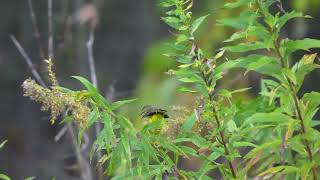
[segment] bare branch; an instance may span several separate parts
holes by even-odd
[[[95,63],[93,55],[93,51],[94,35],[94,28],[90,27],[89,33],[89,37],[87,42],[86,43],[87,48],[88,52],[88,58],[90,73],[91,80],[93,84],[96,88],[98,88],[97,77],[95,67]]]
[[[68,129],[67,126],[63,126],[56,136],[54,137],[54,141],[57,142],[64,136]]]
[[[30,58],[21,45],[15,37],[14,35],[10,35],[10,38],[26,62],[28,66],[28,67],[31,71],[32,74],[39,84],[44,87],[47,87],[43,80],[37,71],[32,62]]]
[[[42,60],[46,59],[45,58],[44,50],[43,46],[44,47],[41,41],[39,29],[37,24],[37,20],[34,12],[33,6],[31,0],[28,0],[28,4],[30,12],[30,16],[33,28],[34,33],[33,34],[36,40],[38,47],[39,55]]]
[[[96,27],[92,25],[90,26],[89,27],[89,37],[87,43],[86,41],[86,45],[88,53],[88,61],[89,65],[90,73],[91,80],[93,84],[97,89],[98,87],[97,76],[95,67],[95,63],[93,53],[94,34],[94,27]],[[96,123],[95,126],[95,133],[97,136],[100,132],[102,128],[100,123]],[[98,178],[101,180],[103,179],[103,170],[101,165],[99,166],[98,167]],[[101,159],[102,155],[101,151],[98,151],[97,154],[97,160],[99,161]]]
[[[82,155],[80,148],[79,148],[77,143],[75,133],[72,124],[68,124],[67,126],[70,134],[71,140],[74,148],[75,154],[76,152],[76,157],[80,167],[81,177],[84,180],[92,180],[92,178],[91,169],[89,164],[86,160]]]
[[[48,0],[48,58],[51,59],[53,58],[53,35],[52,18],[52,0]]]

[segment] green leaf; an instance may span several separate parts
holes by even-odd
[[[237,68],[244,68],[248,70],[252,70],[262,74],[268,75],[274,77],[278,79],[282,79],[283,77],[282,76],[281,69],[276,59],[272,57],[260,55],[248,55],[250,56],[240,58],[236,60],[230,60],[220,65],[216,68],[214,73],[217,74],[230,69]]]
[[[78,145],[80,148],[80,144],[81,145],[84,132],[84,129],[79,129],[78,134],[77,143],[78,141]]]
[[[229,91],[225,89],[222,89],[218,91],[217,95],[219,95],[227,98],[231,98],[232,97],[232,93]]]
[[[258,146],[253,149],[247,154],[246,154],[244,158],[246,159],[250,159],[254,157],[259,153],[262,152],[268,152],[267,149],[268,148],[273,148],[277,147],[281,144],[281,140],[273,140],[275,141],[267,142]]]
[[[71,76],[74,78],[78,80],[86,87],[89,92],[97,93],[98,92],[96,88],[95,86],[94,88],[94,85],[86,79],[80,76]]]
[[[258,147],[258,146],[250,142],[240,141],[242,142],[235,142],[231,145],[234,147]]]
[[[317,53],[313,53],[315,54],[305,54],[300,61],[293,66],[292,70],[293,72],[294,70],[297,81],[297,85],[298,89],[300,88],[304,80],[306,75],[307,75],[315,69],[318,68],[320,68],[320,66],[316,64],[314,64],[314,61],[317,56]]]
[[[223,41],[226,42],[233,42],[233,41],[241,39],[246,37],[246,32],[244,31],[239,31],[234,33],[227,39]]]
[[[248,5],[250,4],[252,0],[236,0],[235,2],[227,3],[223,6],[226,8],[233,9],[233,8],[237,8],[241,6]]]
[[[304,16],[301,12],[297,12],[293,11],[289,13],[286,13],[279,18],[276,22],[276,28],[278,29],[278,33],[281,29],[290,19],[299,17],[310,18],[310,16]]]
[[[297,84],[297,79],[294,72],[290,69],[286,68],[283,68],[282,71],[285,76],[286,77],[290,79],[292,83],[293,82],[296,86]]]
[[[9,140],[4,140],[0,145],[0,149],[3,148],[3,147],[8,141]]]
[[[239,93],[247,91],[251,89],[251,87],[247,87],[249,88],[243,88],[234,90],[231,92],[232,94]]]
[[[30,177],[23,179],[26,180],[31,180],[35,179],[35,176],[31,177]]]
[[[223,26],[229,26],[238,29],[244,29],[246,28],[255,21],[255,19],[257,16],[258,15],[251,11],[243,11],[240,15],[235,18],[226,18],[218,20],[218,25]]]
[[[261,49],[268,49],[272,48],[272,46],[268,44],[261,42],[256,42],[252,43],[241,43],[233,46],[229,46],[225,48],[231,52],[244,52],[256,50]]]
[[[180,146],[180,150],[181,148],[184,153],[185,154],[190,155],[195,157],[198,156],[197,151],[190,147],[186,146]]]
[[[311,169],[314,165],[312,163],[308,162],[304,162],[302,165],[302,167],[299,167],[301,176],[302,178],[300,179],[304,180],[307,180],[310,175],[310,171]]]
[[[226,125],[227,125],[227,130],[232,133],[234,133],[238,131],[239,130],[236,124],[233,120],[229,120]]]
[[[287,174],[295,172],[299,172],[299,168],[292,166],[275,166],[277,167],[272,167],[259,174],[258,176],[263,176],[270,173],[277,173],[281,171],[282,174]]]
[[[203,83],[203,79],[199,76],[195,74],[191,75],[193,76],[185,77],[183,77],[179,79],[179,81],[187,83]]]
[[[193,21],[193,22],[190,28],[190,33],[193,34],[203,22],[209,15],[210,14],[203,16],[202,16]]]
[[[162,17],[161,19],[167,24],[173,28],[178,29],[179,29],[179,28],[181,25],[182,20],[176,17],[170,16],[166,16],[168,17]]]
[[[260,123],[274,123],[277,125],[281,124],[282,123],[286,123],[293,120],[290,116],[277,112],[272,112],[270,113],[257,113],[253,115],[247,119],[246,119],[244,123],[242,124],[241,129],[245,127],[249,124]]]
[[[320,48],[320,40],[307,38],[306,39],[298,40],[290,40],[286,39],[281,42],[281,47],[284,48],[284,46],[287,50],[288,55],[289,54],[294,52],[298,50],[304,50],[309,51],[310,48]]]
[[[64,116],[61,122],[59,122],[59,124],[68,123],[72,122],[73,120],[72,116]]]
[[[187,132],[191,130],[197,120],[195,114],[193,113],[184,123],[181,128],[182,133],[183,132]]]
[[[119,108],[124,105],[131,103],[137,100],[137,97],[136,99],[124,100],[115,102],[111,104],[111,110],[115,110]]]
[[[0,174],[0,180],[11,180],[9,176],[8,178],[8,176],[4,174]]]
[[[176,4],[176,0],[166,0],[158,4],[160,5],[160,6],[165,8],[168,7],[175,6]]]
[[[71,76],[74,78],[80,81],[87,89],[92,96],[95,102],[97,102],[99,105],[105,107],[103,108],[107,108],[109,107],[109,103],[106,101],[104,97],[100,95],[98,91],[94,86],[93,84],[88,81],[88,80],[82,77],[78,76]]]
[[[179,34],[176,40],[177,45],[178,44],[184,42],[185,42],[190,38],[184,34],[180,34],[180,36]]]
[[[313,117],[318,111],[319,110],[318,108],[320,104],[320,93],[318,92],[311,92],[309,93],[305,93],[303,97],[302,96],[302,100],[306,105],[305,110],[304,117],[309,125],[312,126],[312,121],[311,121]]]
[[[95,142],[99,147],[99,149],[104,149],[111,146],[112,140],[114,140],[114,134],[112,121],[111,117],[108,113],[104,112],[102,112],[101,115],[102,122],[104,125],[103,129],[102,130],[97,136],[97,138]]]
[[[206,174],[217,167],[217,165],[212,165],[213,163],[209,161],[206,161],[202,163],[201,167],[198,172],[196,172],[194,179],[208,180],[209,179],[211,180],[212,178],[207,178]],[[191,177],[190,179],[192,179]]]
[[[169,141],[167,140],[169,139],[159,136],[154,138],[155,142],[159,142],[160,145],[167,150],[169,150],[179,155],[183,155],[186,156],[186,155],[181,148],[174,144]]]
[[[189,63],[193,62],[192,61],[192,56],[183,55],[181,56],[176,57],[177,61],[184,64]]]
[[[272,42],[271,36],[267,29],[263,26],[259,24],[254,24],[256,25],[250,25],[244,30],[238,31],[231,35],[232,36],[223,42],[230,42],[241,39],[251,39],[251,37],[252,37],[258,40],[261,40],[267,44],[268,44],[268,41]],[[267,47],[271,46],[272,45],[267,45]]]
[[[211,161],[215,161],[217,159],[221,156],[224,155],[224,150],[221,148],[214,148],[212,153],[209,155],[207,159]]]
[[[179,86],[181,87],[178,87],[177,91],[180,92],[184,92],[193,93],[197,93],[197,91],[195,91],[189,88],[184,86]]]
[[[94,106],[93,109],[89,115],[87,123],[87,127],[91,127],[95,122],[97,122],[100,116],[100,114],[98,108]]]

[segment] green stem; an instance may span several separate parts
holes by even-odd
[[[300,134],[304,136],[305,135],[307,134],[305,125],[300,106],[299,107],[300,101],[298,97],[297,97],[295,88],[293,82],[287,77],[285,77],[289,85],[289,87],[291,91],[291,95],[294,101],[294,105],[296,110],[296,117],[299,119],[301,128]],[[283,68],[288,68],[288,65],[286,65],[284,58],[281,54],[280,50],[280,46],[277,40],[274,40],[274,44],[276,51],[277,54],[281,62],[282,69]],[[303,143],[305,147],[306,152],[307,151],[310,162],[313,162],[313,156],[309,141],[307,139],[303,139]],[[317,168],[315,165],[312,169],[313,175],[313,179],[316,180],[318,179],[317,172]]]
[[[230,155],[230,152],[227,146],[227,143],[225,139],[224,131],[222,129],[221,122],[220,118],[218,114],[218,110],[217,110],[215,105],[213,105],[212,111],[214,115],[216,122],[217,125],[219,130],[219,134],[221,139],[221,142],[219,142],[223,145],[226,158],[228,165],[233,177],[236,178],[237,178],[236,172],[234,167],[232,163],[232,162],[226,157]],[[206,86],[209,86],[210,84],[208,80],[208,79],[203,71],[201,71],[203,78],[206,84]],[[214,97],[212,93],[208,92],[208,95],[211,102],[214,102]]]

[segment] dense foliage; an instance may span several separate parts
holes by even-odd
[[[190,0],[164,0],[159,4],[166,11],[162,20],[172,27],[172,32],[176,37],[176,41],[170,44],[172,51],[165,54],[179,63],[176,69],[169,70],[167,74],[174,76],[184,84],[178,90],[183,93],[190,93],[197,97],[193,109],[174,107],[168,119],[146,123],[143,128],[138,128],[126,117],[117,112],[118,108],[137,99],[109,103],[90,82],[79,76],[73,77],[82,83],[87,90],[75,91],[58,86],[53,73],[51,88],[47,89],[38,85],[30,79],[23,84],[25,95],[43,104],[44,110],[51,110],[53,121],[62,113],[65,124],[75,120],[79,127],[79,143],[81,143],[82,134],[95,123],[103,123],[103,128],[95,142],[94,152],[99,151],[104,153],[98,165],[106,164],[105,174],[116,179],[135,177],[145,179],[172,177],[180,179],[213,179],[207,174],[214,170],[225,179],[247,179],[256,177],[298,179],[318,179],[320,156],[319,132],[315,127],[320,123],[314,119],[320,105],[320,92],[310,92],[297,96],[307,74],[320,66],[315,63],[318,54],[306,54],[298,61],[292,59],[292,54],[300,50],[308,51],[312,48],[320,48],[320,40],[310,39],[294,40],[280,37],[281,30],[288,21],[294,18],[311,18],[297,12],[285,12],[282,7],[280,1],[270,0],[240,0],[225,4],[224,9],[242,8],[241,13],[238,17],[218,20],[218,24],[236,29],[235,33],[231,35],[213,57],[206,57],[198,44],[195,34],[200,25],[204,22],[208,15],[193,19],[191,10],[194,2]],[[246,72],[253,71],[261,74],[261,91],[258,97],[249,101],[241,101],[233,96],[250,88],[231,90],[223,89],[217,85],[226,73],[234,68],[244,68]],[[203,164],[195,171],[189,171],[178,168],[179,160],[190,157],[201,159]],[[223,56],[239,57],[237,59],[224,61]]]

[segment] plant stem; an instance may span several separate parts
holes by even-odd
[[[16,39],[14,35],[11,35],[9,36],[12,41],[19,52],[20,53],[27,64],[29,69],[34,77],[41,86],[46,87],[48,87],[47,86],[43,80],[34,66],[33,62],[17,39]]]
[[[224,148],[225,154],[227,156],[231,155],[230,154],[229,149],[228,149],[224,134],[223,130],[221,130],[222,126],[221,128],[221,123],[219,122],[221,122],[219,117],[218,114],[216,107],[213,105],[212,111],[215,117],[216,122],[219,130],[219,134],[221,139],[221,142]],[[231,161],[226,158],[228,165],[234,178],[237,178],[236,173]],[[209,97],[211,101],[212,103],[213,101],[213,96],[211,95],[209,95]]]
[[[48,58],[51,59],[53,58],[53,34],[52,17],[52,5],[53,1],[52,0],[48,0]]]
[[[300,106],[299,107],[300,101],[298,97],[297,97],[293,82],[287,77],[285,77],[289,85],[289,87],[291,91],[291,95],[294,101],[294,105],[296,110],[296,116],[299,120],[300,122],[301,130],[300,134],[303,135],[307,135],[306,130]],[[282,69],[283,68],[288,68],[288,65],[286,65],[284,58],[281,54],[280,50],[280,46],[277,40],[274,40],[274,44],[276,51],[277,54],[281,62]],[[310,161],[313,162],[313,156],[309,141],[307,139],[303,139],[303,143],[308,154],[308,156]],[[317,168],[315,165],[312,169],[313,175],[313,179],[316,180],[318,179],[317,172]]]
[[[221,139],[221,142],[220,142],[223,146],[224,148],[225,156],[229,156],[230,154],[230,152],[227,146],[227,142],[226,142],[224,133],[222,129],[221,123],[221,119],[219,118],[218,111],[215,105],[213,105],[212,111],[214,115],[216,122],[217,125],[219,130],[219,134]],[[234,167],[233,166],[232,162],[226,157],[226,158],[228,165],[233,177],[236,178],[237,178],[236,172]],[[201,72],[204,80],[206,84],[206,86],[209,86],[211,84],[203,71]],[[208,95],[211,102],[214,102],[214,95],[209,92],[208,91]]]
[[[301,128],[300,134],[303,135],[307,134],[306,133],[306,130],[300,107],[299,104],[300,104],[299,101],[300,101],[296,94],[296,90],[295,90],[293,82],[287,77],[285,75],[285,78],[287,81],[288,82],[291,93],[292,99],[293,97],[294,102],[296,117],[299,119]],[[285,58],[282,55],[280,51],[280,45],[278,41],[278,38],[274,38],[273,41],[276,53],[280,61],[282,69],[283,68],[289,68],[289,67],[288,63],[285,62]],[[313,160],[313,156],[309,141],[306,139],[304,139],[302,140],[305,147],[306,152],[307,151],[310,162],[314,161]],[[312,169],[313,174],[313,178],[314,180],[318,180],[317,169],[317,168],[315,165]],[[274,34],[273,27],[269,26],[268,29],[268,30],[272,37]],[[260,11],[260,13],[263,17],[267,17],[262,13]]]
[[[43,47],[40,36],[40,34],[38,26],[36,17],[34,11],[33,6],[31,0],[28,0],[28,4],[30,12],[30,16],[33,28],[34,33],[33,34],[37,43],[39,54],[39,55],[42,61],[43,60],[45,59],[45,55]]]
[[[95,30],[94,26],[90,26],[89,33],[89,37],[86,43],[86,45],[88,53],[88,59],[90,75],[91,80],[94,86],[98,89],[97,73],[96,73],[94,56],[93,54],[93,50],[94,38],[95,38],[94,34],[94,30]],[[103,180],[104,179],[103,174],[103,169],[101,165],[98,165],[98,178],[99,180]],[[95,123],[95,135],[98,136],[102,129],[101,125],[98,121],[98,123]],[[101,151],[98,151],[97,154],[97,161],[98,161],[102,158],[102,154]]]

